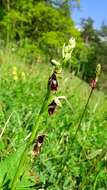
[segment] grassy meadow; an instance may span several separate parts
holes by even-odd
[[[92,95],[81,123],[81,126],[73,142],[73,138],[82,114],[91,90],[91,87],[86,83],[64,69],[62,73],[62,77],[58,80],[59,85],[57,93],[51,96],[64,96],[67,98],[61,101],[62,106],[57,108],[56,112],[52,115],[48,115],[48,106],[46,106],[39,123],[38,135],[44,134],[46,135],[39,154],[36,156],[32,155],[33,146],[31,146],[27,155],[27,159],[25,160],[26,166],[24,170],[22,167],[22,172],[16,188],[18,190],[30,189],[45,190],[107,190],[107,113],[107,95],[95,89]],[[40,110],[44,100],[47,88],[47,85],[49,77],[52,72],[52,65],[48,63],[27,64],[25,58],[19,58],[14,52],[6,51],[0,51],[0,189],[7,190],[11,189],[11,182],[14,176],[22,153],[25,145],[30,135],[32,130],[36,123],[37,116]],[[48,102],[48,105],[51,101],[51,97]]]

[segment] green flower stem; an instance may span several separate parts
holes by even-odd
[[[91,90],[88,98],[84,109],[82,114],[78,125],[76,131],[72,140],[72,146],[76,138],[78,132],[81,126],[81,122],[82,122],[84,116],[87,109],[88,104],[91,97],[94,89],[92,88]]]
[[[36,125],[33,129],[31,137],[29,141],[29,144],[33,144],[32,143],[35,139],[35,137],[37,134],[39,126],[40,120],[41,122],[42,113],[44,112],[47,105],[47,101],[49,100],[50,94],[50,89],[48,89],[43,103],[40,111],[36,122]]]
[[[32,144],[35,139],[35,136],[36,138],[38,132],[39,126],[42,116],[43,113],[46,107],[48,99],[49,99],[50,94],[50,90],[48,89],[43,103],[40,111],[37,118],[35,126],[34,125],[33,130],[31,136],[29,140],[26,144],[23,152],[21,156],[19,164],[16,172],[12,182],[11,189],[11,190],[15,190],[16,189],[17,181],[18,183],[18,178],[19,178],[23,167],[26,161],[27,154],[31,144]]]

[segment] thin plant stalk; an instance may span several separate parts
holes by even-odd
[[[76,138],[78,132],[81,126],[82,121],[84,116],[87,109],[87,107],[89,103],[89,101],[92,95],[94,89],[92,88],[91,90],[88,98],[85,106],[81,116],[80,119],[79,123],[77,127],[76,131],[72,140],[72,146]]]
[[[50,89],[48,89],[43,103],[37,118],[35,126],[34,125],[33,130],[30,138],[26,144],[23,152],[20,159],[18,167],[12,182],[11,189],[11,190],[15,190],[18,180],[18,179],[20,176],[20,174],[24,164],[25,164],[26,158],[28,151],[28,150],[30,146],[33,142],[34,141],[36,136],[37,136],[37,131],[38,133],[39,126],[42,116],[43,113],[46,107],[48,99],[49,99],[50,91]]]
[[[47,103],[48,100],[50,95],[50,89],[48,89],[43,103],[40,111],[36,122],[36,125],[33,129],[31,137],[29,141],[29,145],[30,144],[35,140],[35,136],[36,136],[38,131],[40,120],[41,122],[41,117],[42,115],[45,110]]]

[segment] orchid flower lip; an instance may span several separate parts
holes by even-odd
[[[57,91],[58,85],[57,77],[56,76],[55,72],[54,72],[49,79],[48,83],[48,87],[53,91]]]

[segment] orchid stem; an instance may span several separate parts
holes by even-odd
[[[37,118],[35,126],[33,128],[31,136],[29,140],[26,144],[23,152],[20,159],[18,167],[12,182],[11,186],[11,190],[15,190],[16,188],[17,183],[19,178],[24,164],[25,164],[28,151],[28,150],[30,146],[33,142],[35,140],[35,136],[36,137],[38,132],[39,126],[41,119],[43,113],[47,104],[47,102],[49,98],[50,94],[50,90],[48,89],[43,103]]]

